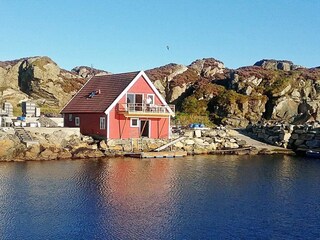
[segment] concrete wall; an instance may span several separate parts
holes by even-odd
[[[32,133],[48,134],[52,134],[53,132],[61,130],[61,131],[65,132],[68,136],[75,135],[80,136],[80,128],[59,128],[61,127],[54,128],[36,127],[25,127],[24,129]]]

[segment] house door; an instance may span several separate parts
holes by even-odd
[[[143,95],[141,94],[135,94],[135,103],[136,109],[134,110],[138,111],[142,111]]]
[[[140,136],[143,137],[150,137],[149,134],[149,120],[141,120],[140,123]]]

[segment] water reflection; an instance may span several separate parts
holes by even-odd
[[[320,236],[317,224],[320,219],[319,191],[320,177],[320,161],[308,161],[297,158],[282,156],[199,156],[177,159],[154,159],[150,160],[130,159],[114,159],[82,161],[66,161],[11,163],[0,163],[0,239],[160,239],[201,239],[224,238],[302,238],[315,238]]]
[[[111,228],[111,235],[120,237],[118,239],[138,238],[142,235],[157,238],[164,232],[169,233],[171,228],[170,219],[174,214],[175,198],[172,194],[171,187],[169,161],[159,160],[152,160],[144,161],[133,159],[128,159],[124,160],[115,160],[109,161],[102,172],[105,173],[101,176],[100,189],[108,208],[112,209],[104,224],[108,225],[119,226]]]

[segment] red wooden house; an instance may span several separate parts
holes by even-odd
[[[97,138],[114,139],[139,138],[141,137],[156,138],[168,138],[170,134],[170,118],[174,113],[174,106],[169,106],[150,80],[144,72],[135,72],[98,76],[92,77],[69,102],[61,112],[64,116],[64,127],[80,127],[81,134],[93,136]]]

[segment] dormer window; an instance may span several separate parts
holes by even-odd
[[[100,90],[91,91],[93,92],[89,93],[88,98],[92,98],[97,95],[100,94],[101,94],[101,90],[99,89]]]

